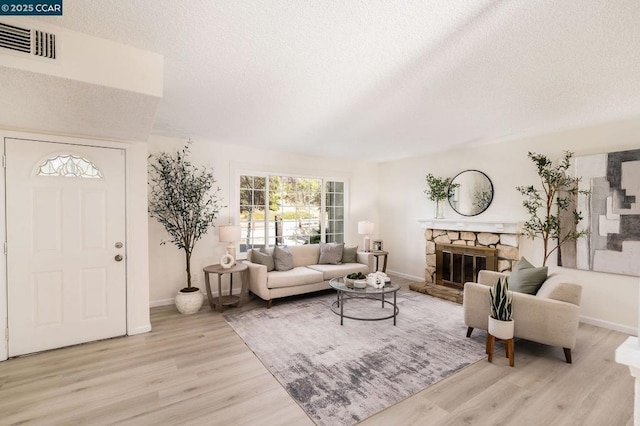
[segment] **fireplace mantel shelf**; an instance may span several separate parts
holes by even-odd
[[[457,218],[455,219],[417,219],[422,228],[431,229],[464,231],[479,232],[502,233],[515,234],[520,232],[522,226],[522,222],[506,221],[483,221]]]

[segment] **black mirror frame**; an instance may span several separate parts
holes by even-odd
[[[481,214],[487,210],[491,204],[493,200],[494,196],[494,187],[492,182],[488,175],[483,172],[479,170],[473,169],[468,169],[460,172],[451,180],[451,184],[455,184],[456,178],[464,173],[471,172],[475,172],[479,173],[485,177],[488,182],[490,186],[491,192],[491,198],[484,208],[480,211],[476,213],[472,214],[465,214],[458,211],[454,206],[451,199],[453,196],[449,196],[447,199],[452,209],[457,213],[463,216],[468,217],[476,216]]]

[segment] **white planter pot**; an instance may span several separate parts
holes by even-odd
[[[202,306],[204,297],[201,291],[199,290],[192,292],[180,292],[176,295],[175,299],[175,303],[177,308],[180,313],[188,315],[189,314],[193,314],[198,312]]]
[[[513,320],[507,321],[501,321],[489,316],[488,319],[488,332],[493,336],[500,339],[505,340],[512,339],[514,336],[514,324],[515,324]]]

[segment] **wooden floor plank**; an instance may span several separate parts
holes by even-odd
[[[152,333],[91,343],[9,360],[0,364],[0,424],[58,425],[77,424],[97,425],[108,424],[155,425],[162,424],[312,425],[312,421],[223,319],[222,315],[206,306],[197,314],[189,316],[180,315],[173,306],[162,306],[151,310]],[[509,367],[507,358],[495,355],[493,363],[482,360],[438,383],[363,421],[363,425],[539,425],[633,425],[633,381],[626,367],[616,364],[613,359],[615,350],[628,335],[581,323],[571,365],[565,363],[562,350],[524,341],[515,341],[515,367]],[[265,309],[265,303],[255,297],[240,309]],[[407,287],[412,282],[395,276],[393,280]]]

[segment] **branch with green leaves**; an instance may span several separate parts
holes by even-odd
[[[519,186],[515,188],[524,196],[523,204],[530,217],[523,225],[523,234],[531,238],[540,238],[543,242],[543,265],[545,265],[550,255],[566,242],[575,241],[589,234],[588,230],[577,231],[576,226],[583,218],[582,213],[576,209],[571,210],[572,222],[569,224],[561,223],[561,212],[565,212],[571,209],[572,201],[578,194],[589,195],[591,191],[579,189],[580,177],[573,177],[567,173],[573,153],[565,150],[563,158],[556,165],[545,155],[529,152],[528,156],[535,165],[540,179],[541,189],[537,189],[533,186]],[[552,249],[550,245],[551,240],[556,241],[556,245]],[[568,229],[563,235],[563,228]],[[553,214],[555,206],[557,214]]]
[[[443,178],[437,177],[430,173],[425,176],[427,187],[424,191],[430,201],[439,201],[447,199],[452,191],[460,185],[451,183],[452,178]]]

